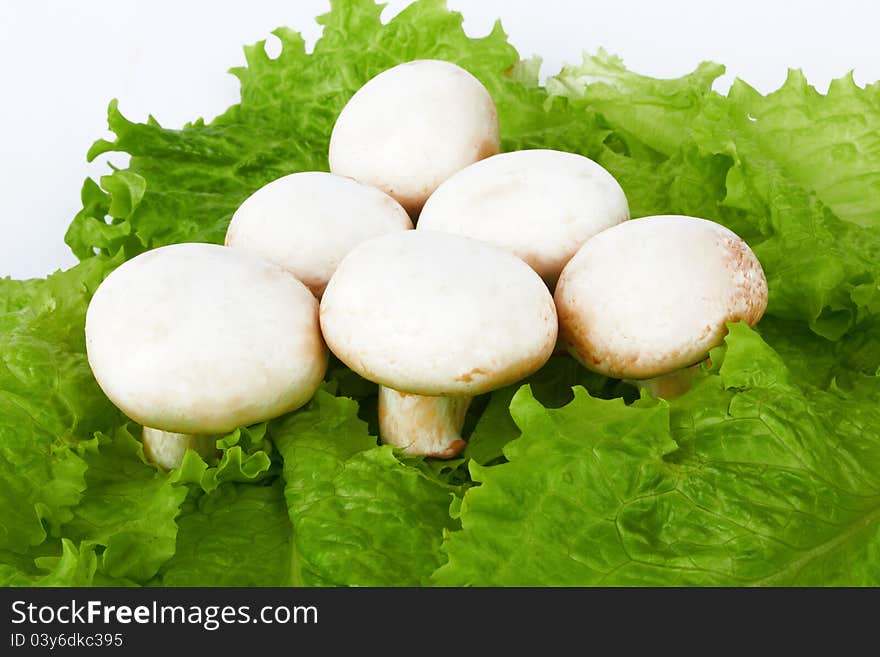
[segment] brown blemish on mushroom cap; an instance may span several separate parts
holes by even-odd
[[[561,340],[571,354],[586,368],[612,378],[627,379],[647,379],[663,375],[699,362],[703,360],[711,347],[707,348],[698,355],[685,359],[681,349],[673,349],[647,354],[637,351],[631,351],[619,353],[606,349],[603,344],[593,339],[589,332],[580,332],[569,326],[564,327],[561,323],[560,328]],[[723,323],[718,332],[718,338],[712,342],[713,347],[720,343],[727,331]]]
[[[473,391],[467,394],[482,394],[511,384],[521,380],[541,368],[549,358],[556,344],[556,335],[549,343],[549,347],[532,357],[525,359],[519,359],[493,372],[489,371],[479,373],[470,383],[474,384]]]
[[[660,376],[697,363],[706,358],[710,350],[722,343],[728,332],[727,322],[745,321],[749,326],[755,326],[764,314],[768,299],[768,288],[764,272],[756,256],[741,238],[719,226],[723,234],[720,239],[720,256],[734,283],[733,290],[727,297],[727,311],[708,320],[698,335],[694,335],[692,340],[677,347],[647,354],[635,349],[619,352],[609,349],[602,336],[597,336],[590,324],[590,318],[566,291],[565,276],[560,281],[554,294],[559,320],[560,340],[574,357],[589,369],[614,378],[646,379]]]
[[[566,300],[563,286],[557,289],[557,310],[560,324],[559,331],[560,339],[572,355],[588,369],[610,377],[624,379],[646,379],[660,376],[702,361],[710,350],[722,342],[727,333],[726,322],[741,319],[733,312],[715,322],[708,322],[691,344],[701,344],[699,351],[675,347],[649,353],[636,349],[619,352],[609,349],[604,340],[593,331],[588,317],[583,315],[571,300]]]
[[[458,376],[453,380],[462,382],[469,383],[473,381],[475,376],[480,375],[486,375],[489,373],[487,371],[481,368],[474,368],[469,371]]]
[[[552,339],[548,339],[545,347],[535,354],[526,358],[517,358],[505,366],[492,370],[478,367],[468,370],[457,376],[445,386],[407,386],[396,380],[382,375],[369,366],[365,361],[352,351],[336,345],[333,353],[344,363],[362,377],[372,382],[394,389],[404,396],[410,395],[431,396],[454,395],[467,395],[471,396],[485,393],[516,382],[535,372],[543,366],[552,354],[556,344],[557,335],[554,331]]]
[[[768,286],[762,266],[753,252],[742,238],[732,235],[725,238],[722,245],[722,257],[726,266],[736,281],[736,286],[731,301],[731,310],[725,321],[744,321],[752,328],[762,317],[768,302]]]

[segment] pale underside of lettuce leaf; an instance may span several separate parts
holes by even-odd
[[[724,97],[710,88],[724,68],[710,62],[675,80],[656,80],[627,70],[620,59],[600,52],[538,85],[537,60],[522,63],[498,23],[484,38],[469,38],[441,0],[419,0],[385,25],[371,0],[332,1],[322,37],[309,54],[298,32],[280,27],[281,54],[271,59],[262,41],[245,49],[247,65],[232,71],[241,83],[241,101],[209,123],[197,120],[179,130],[129,121],[111,102],[108,119],[114,138],[97,142],[88,153],[127,152],[131,165],[82,186],[82,206],[65,237],[82,264],[44,280],[0,282],[0,583],[11,585],[263,585],[576,584],[877,585],[880,568],[880,389],[880,84],[861,89],[845,76],[820,95],[795,71],[776,93],[764,97],[740,81]],[[681,213],[713,218],[741,234],[760,256],[770,283],[770,308],[755,333],[738,327],[693,391],[672,402],[633,401],[635,389],[588,372],[562,354],[528,380],[532,388],[512,386],[475,401],[467,426],[470,444],[463,457],[446,464],[403,457],[375,438],[375,388],[337,363],[311,404],[278,420],[238,429],[219,440],[220,459],[208,463],[193,452],[169,475],[144,462],[134,426],[102,394],[89,370],[84,351],[83,318],[91,292],[114,266],[146,249],[183,241],[222,242],[231,214],[252,191],[279,176],[301,170],[326,170],[330,130],[345,101],[369,78],[392,65],[418,58],[440,58],[460,64],[486,84],[498,108],[503,149],[550,148],[580,153],[599,161],[621,181],[634,216]]]

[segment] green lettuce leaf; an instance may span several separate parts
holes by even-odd
[[[877,162],[880,157],[880,138],[875,127],[880,116],[868,90],[859,90],[849,78],[834,81],[825,97],[808,87],[800,74],[792,72],[783,88],[765,98],[740,81],[733,85],[727,97],[708,100],[693,126],[693,135],[703,152],[724,153],[736,164],[727,172],[725,205],[743,210],[754,232],[762,237],[753,239],[753,247],[766,270],[770,287],[769,315],[808,322],[815,332],[835,341],[851,330],[865,306],[873,302],[880,280],[880,210],[873,190],[878,184]],[[853,139],[864,149],[852,149]]]
[[[151,584],[165,586],[279,586],[300,584],[292,578],[295,559],[291,528],[280,479],[266,486],[228,483],[206,494],[193,495],[184,505],[177,521],[179,527],[174,556],[163,565],[160,574]]]
[[[450,533],[443,546],[450,559],[435,574],[435,582],[446,585],[813,585],[877,586],[880,581],[880,442],[872,428],[880,426],[880,380],[875,379],[856,395],[839,390],[828,392],[793,383],[784,363],[756,334],[742,325],[733,325],[725,347],[713,353],[716,368],[689,393],[668,403],[645,399],[627,407],[622,400],[598,400],[576,387],[574,401],[560,409],[546,409],[524,387],[513,400],[512,411],[523,435],[504,449],[509,463],[488,467],[471,464],[472,476],[482,485],[468,490],[461,505],[462,530]]]
[[[365,423],[357,417],[357,403],[319,390],[308,406],[270,425],[271,434],[284,460],[284,493],[293,527],[297,558],[292,581],[310,585],[402,586],[423,584],[440,563],[439,549],[443,531],[454,527],[456,523],[449,517],[448,509],[456,489],[442,484],[396,459],[390,446],[377,447],[375,437],[369,434]]]
[[[32,561],[16,555],[5,557],[0,565],[0,586],[9,587],[33,587],[37,586],[54,587],[88,586],[93,583],[98,562],[93,545],[86,544],[78,548],[70,539],[62,539],[61,544],[61,552],[60,556],[38,557]]]
[[[122,422],[121,415],[99,390],[86,360],[84,342],[84,316],[88,300],[97,285],[120,260],[96,257],[66,272],[54,274],[44,281],[7,282],[4,287],[9,310],[0,316],[0,510],[0,549],[23,553],[31,546],[39,544],[71,517],[71,508],[77,504],[86,485],[84,477],[87,465],[73,448],[81,441],[90,439],[95,431],[111,431]]]
[[[535,398],[545,407],[556,408],[563,406],[573,399],[573,386],[582,386],[594,395],[602,398],[625,397],[631,401],[635,396],[635,388],[587,370],[568,354],[560,353],[553,355],[542,368],[522,382],[505,387],[492,392],[485,407],[481,412],[473,430],[467,437],[468,443],[463,456],[483,466],[503,457],[503,449],[506,444],[519,436],[520,432],[510,412],[510,405],[515,395],[523,384],[528,384]]]
[[[210,492],[225,482],[261,482],[278,474],[280,467],[278,460],[273,458],[275,454],[274,446],[267,436],[267,422],[262,422],[251,426],[238,428],[216,440],[216,447],[219,452],[219,458],[205,458],[193,450],[187,450],[180,466],[174,470],[171,476],[175,482],[195,484],[203,491]]]
[[[876,193],[880,188],[880,137],[876,128],[880,123],[880,96],[875,89],[858,87],[850,75],[832,81],[826,94],[821,94],[809,84],[801,71],[791,70],[783,86],[765,97],[740,79],[732,85],[722,107],[718,105],[705,115],[711,126],[695,123],[694,129],[703,133],[698,138],[718,152],[727,151],[750,158],[760,157],[773,163],[773,168],[802,188],[813,191],[818,199],[838,218],[863,226],[880,227],[880,201]],[[723,114],[724,123],[714,123]]]
[[[153,577],[161,565],[174,554],[177,529],[175,519],[187,494],[186,487],[177,486],[167,474],[145,461],[141,443],[132,436],[128,426],[123,426],[111,437],[99,433],[93,442],[82,446],[81,451],[87,466],[85,477],[86,489],[79,503],[73,510],[73,516],[59,531],[64,536],[102,547],[98,569],[110,578],[143,582]]]
[[[587,107],[599,113],[608,121],[619,136],[623,136],[631,149],[642,145],[666,156],[673,156],[688,139],[692,123],[699,113],[705,97],[712,94],[712,83],[725,72],[724,66],[710,62],[702,62],[694,72],[676,79],[666,80],[640,75],[627,69],[620,58],[600,49],[595,56],[584,54],[581,65],[564,67],[560,73],[547,79],[546,85],[549,94],[575,99],[578,105]]]

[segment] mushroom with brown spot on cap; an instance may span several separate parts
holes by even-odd
[[[536,149],[510,152],[492,156],[460,170],[440,185],[427,201],[419,217],[419,228],[455,233],[489,242],[508,249],[532,266],[552,289],[566,263],[588,239],[605,229],[629,219],[629,207],[624,191],[612,175],[599,164],[581,155],[553,150]]]
[[[466,70],[449,62],[438,60],[416,60],[392,67],[373,77],[352,96],[339,115],[332,130],[329,151],[330,171],[377,187],[396,199],[413,217],[417,216],[423,204],[439,184],[461,168],[498,152],[500,147],[497,112],[491,96],[479,80]]]
[[[267,420],[300,407],[312,397],[325,373],[329,355],[320,333],[317,301],[305,285],[279,266],[242,251],[216,245],[187,243],[152,249],[122,264],[99,285],[87,309],[85,329],[88,360],[96,380],[110,400],[132,419],[144,426],[143,439],[146,455],[166,470],[178,466],[188,446],[204,454],[213,452],[216,437],[235,428]]]
[[[660,397],[671,397],[686,391],[710,349],[721,344],[727,332],[726,322],[744,321],[752,327],[761,319],[767,304],[767,282],[760,262],[745,242],[729,229],[708,220],[687,216],[668,215],[640,218],[611,227],[587,241],[565,267],[556,286],[555,299],[559,316],[561,341],[584,366],[607,376],[629,380]]]
[[[432,231],[401,231],[364,242],[349,253],[337,269],[325,291],[320,308],[321,326],[329,348],[339,359],[364,378],[379,384],[379,422],[381,439],[409,453],[444,458],[455,456],[465,445],[460,434],[464,416],[472,397],[514,382],[539,369],[551,355],[556,341],[558,326],[553,299],[540,277],[524,262],[503,249],[465,237]]]
[[[305,284],[319,298],[339,262],[358,243],[391,231],[412,229],[411,219],[398,202],[380,190],[349,178],[324,172],[301,172],[288,175],[264,185],[244,201],[235,212],[228,227],[225,240],[226,245],[254,253],[285,268]]]

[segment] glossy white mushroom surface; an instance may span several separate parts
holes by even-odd
[[[407,213],[395,200],[376,188],[359,183],[353,179],[322,172],[299,172],[277,179],[260,188],[244,201],[234,213],[226,234],[226,245],[251,252],[282,266],[304,283],[320,298],[326,285],[342,258],[359,243],[391,231],[412,229],[412,223]]]
[[[383,440],[413,454],[449,458],[465,447],[459,432],[471,397],[514,382],[541,368],[553,352],[558,326],[554,302],[544,282],[529,266],[508,251],[470,238],[438,232],[418,230],[397,232],[360,244],[343,260],[326,289],[321,302],[321,326],[331,351],[362,377],[380,384],[379,407],[380,435]]]
[[[217,434],[283,414],[308,401],[322,380],[327,364],[327,351],[320,333],[317,301],[306,286],[282,268],[243,251],[215,245],[187,243],[157,248],[131,259],[112,272],[97,289],[88,308],[85,327],[88,360],[98,383],[113,403],[139,424],[165,431],[189,434]]]
[[[437,60],[416,60],[390,68],[371,79],[356,92],[342,110],[332,130],[329,151],[330,171],[377,187],[397,200],[414,217],[431,193],[453,173],[472,163],[499,152],[500,145],[497,112],[492,98],[479,80],[466,70],[449,62]]]
[[[648,379],[697,363],[722,341],[727,331],[726,322],[742,320],[752,326],[759,321],[767,305],[767,282],[759,260],[745,242],[729,229],[708,220],[685,216],[656,216],[630,220],[606,230],[587,241],[563,270],[555,292],[562,341],[585,366],[600,373],[617,378]]]
[[[551,287],[555,284],[563,267],[587,240],[598,233],[629,218],[628,202],[622,188],[610,173],[594,161],[580,155],[559,151],[538,149],[517,151],[496,155],[466,167],[449,178],[430,196],[419,217],[419,229],[439,230],[471,237],[506,248],[527,262]]]

